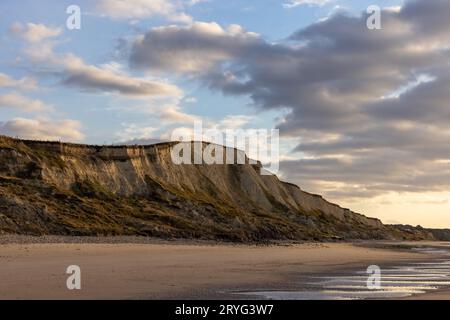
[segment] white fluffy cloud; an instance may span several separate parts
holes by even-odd
[[[282,5],[286,8],[291,8],[303,5],[316,6],[322,6],[334,0],[291,0],[287,2]]]
[[[213,124],[213,127],[218,128],[216,129],[224,131],[228,129],[232,130],[239,129],[251,122],[252,118],[252,117],[245,115],[228,115],[218,122]]]
[[[170,124],[173,123],[188,123],[192,124],[196,121],[200,121],[200,117],[189,114],[182,111],[179,106],[175,105],[168,105],[156,108],[153,108],[153,110],[161,122],[162,123]]]
[[[97,0],[96,7],[96,11],[101,15],[116,19],[124,19],[129,20],[146,18],[154,16],[161,16],[171,21],[191,23],[192,19],[189,15],[182,12],[184,3],[180,1],[166,0]],[[190,3],[185,3],[188,5],[193,5],[197,3],[197,1]]]
[[[100,66],[90,65],[86,63],[80,58],[70,53],[63,54],[59,54],[54,51],[55,39],[45,40],[60,35],[59,29],[53,29],[45,26],[29,23],[27,28],[17,26],[13,26],[14,34],[27,40],[28,44],[24,50],[25,55],[31,63],[47,67],[52,73],[60,76],[62,84],[82,90],[90,92],[109,93],[114,93],[127,96],[140,97],[167,96],[181,96],[182,92],[177,86],[164,81],[135,77],[132,76],[108,66]],[[9,79],[4,77],[0,73],[0,82],[8,83]]]
[[[124,124],[124,128],[119,132],[116,135],[120,143],[127,144],[137,144],[137,140],[144,141],[142,140],[151,141],[157,141],[157,137],[156,139],[158,129],[157,127],[147,126],[140,126],[136,124]]]
[[[65,119],[65,120],[32,119],[22,118],[16,118],[11,120],[3,122],[0,122],[0,134],[2,134],[25,139],[46,140],[80,141],[84,139],[84,134],[80,131],[81,125],[78,121]]]
[[[174,99],[178,101],[182,96],[182,91],[176,86],[165,81],[148,77],[136,77],[128,74],[118,64],[89,65],[80,58],[70,53],[58,53],[53,49],[60,41],[61,30],[38,24],[29,23],[25,25],[16,24],[11,27],[12,34],[24,41],[25,45],[23,49],[24,56],[29,63],[32,71],[35,66],[39,66],[39,76],[50,74],[59,78],[61,84],[88,92],[116,94],[127,97],[153,99]],[[30,139],[81,141],[85,137],[80,130],[81,126],[78,121],[66,119],[62,120],[43,118],[30,119],[22,118],[17,118],[0,123],[0,133]],[[11,108],[21,111],[40,112],[51,109],[41,101],[28,98],[18,93],[14,92],[0,95],[0,108]],[[16,80],[5,74],[0,73],[0,88],[29,89],[35,88],[36,82],[31,78],[25,78]],[[176,117],[181,120],[182,114],[178,109],[166,109],[165,118]]]
[[[41,101],[36,99],[31,99],[21,95],[17,93],[8,93],[6,94],[0,94],[0,108],[10,108],[25,111],[31,112],[42,111],[46,109],[51,109],[47,106]]]
[[[2,73],[0,73],[0,88],[14,88],[26,90],[35,90],[37,87],[37,83],[35,79],[30,77],[25,77],[17,80],[12,78],[6,74]]]
[[[10,31],[17,36],[18,36],[31,43],[38,43],[50,38],[58,37],[62,32],[61,28],[50,27],[43,24],[27,23],[26,25],[19,23],[14,23],[11,27]]]
[[[133,108],[126,108],[127,111],[138,112],[152,116],[145,124],[138,124],[134,123],[128,124],[123,124],[123,129],[119,131],[116,135],[119,141],[122,141],[122,143],[133,144],[140,142],[144,144],[165,140],[166,141],[170,140],[170,135],[169,133],[173,127],[187,126],[193,128],[196,121],[201,121],[202,117],[184,112],[178,104],[179,101],[161,101],[155,100],[148,106],[137,106]]]

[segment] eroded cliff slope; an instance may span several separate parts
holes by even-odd
[[[248,164],[248,159],[240,151],[236,151],[236,157],[244,157],[247,164],[221,165],[177,165],[172,162],[170,153],[174,143],[157,144],[149,146],[94,146],[21,140],[0,136],[0,233],[90,235],[142,235],[169,238],[189,238],[252,241],[283,239],[308,240],[352,239],[433,239],[432,234],[424,229],[401,230],[392,226],[385,226],[379,220],[366,217],[328,202],[321,197],[303,191],[297,186],[280,181],[275,175],[260,175],[260,164]]]

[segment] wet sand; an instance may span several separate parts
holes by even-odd
[[[450,300],[450,288],[445,288],[447,289],[443,289],[437,290],[433,292],[428,292],[425,294],[419,294],[404,298],[401,300]]]
[[[371,248],[348,243],[304,244],[261,246],[214,244],[151,243],[147,244],[131,243],[19,243],[0,244],[0,299],[184,299],[241,298],[229,292],[274,288],[295,289],[296,278],[306,275],[321,274],[338,271],[347,268],[360,268],[364,270],[370,265],[422,260],[427,258],[425,254],[385,248]],[[81,269],[82,289],[69,291],[66,286],[66,268],[70,265],[78,265]]]

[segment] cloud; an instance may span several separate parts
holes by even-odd
[[[131,66],[148,70],[186,75],[213,89],[229,95],[244,95],[250,97],[255,107],[261,110],[288,111],[278,125],[282,136],[299,141],[292,154],[301,159],[283,162],[281,168],[287,178],[312,190],[332,197],[370,197],[391,192],[420,192],[450,188],[449,151],[445,146],[450,139],[450,112],[446,103],[450,98],[448,91],[450,84],[450,21],[448,17],[450,2],[442,0],[414,0],[405,2],[400,10],[383,10],[382,15],[383,30],[369,30],[366,25],[367,13],[356,16],[338,13],[295,32],[287,41],[271,43],[237,26],[227,30],[212,22],[182,27],[167,27],[152,29],[134,43],[130,57]],[[422,81],[424,76],[433,81]]]
[[[46,140],[82,141],[84,139],[84,135],[80,130],[81,126],[79,122],[74,120],[58,120],[38,119],[17,118],[4,122],[0,122],[0,134],[2,134],[25,139]]]
[[[41,31],[41,41],[37,43],[32,40],[24,50],[27,59],[34,65],[38,65],[45,68],[53,75],[58,75],[64,85],[89,92],[112,93],[126,96],[137,97],[172,96],[178,97],[182,95],[182,91],[176,86],[167,82],[131,76],[118,69],[116,64],[108,64],[101,66],[90,65],[86,63],[80,58],[70,53],[60,54],[55,52],[54,47],[57,43],[54,39],[45,41],[51,36],[55,37],[59,35],[55,30],[52,34],[50,31],[45,32]],[[43,25],[39,25],[39,30],[53,30]],[[3,82],[8,83],[10,79],[3,77]],[[2,81],[2,74],[0,74],[0,85]],[[29,23],[28,26],[36,26],[35,24]],[[24,36],[30,32],[22,32]],[[25,36],[26,40],[31,36]],[[34,37],[33,39],[37,38],[36,34]]]
[[[158,129],[157,127],[147,126],[140,126],[136,124],[124,124],[124,128],[117,133],[116,135],[120,144],[148,144],[154,141],[160,141],[157,137],[157,133]]]
[[[3,73],[0,73],[0,88],[15,88],[25,90],[33,90],[37,89],[37,81],[33,78],[29,77],[25,77],[18,80],[12,78],[8,75]]]
[[[158,118],[159,118],[162,123],[189,123],[193,124],[195,121],[199,121],[200,119],[199,117],[182,112],[180,108],[178,106],[172,105],[174,106],[164,106],[161,108],[157,108],[160,110],[155,110]]]
[[[117,145],[151,145],[164,142],[167,142],[167,140],[162,140],[158,138],[152,138],[151,136],[147,138],[146,137],[138,138],[133,138],[129,139],[121,140],[122,139],[119,134],[119,141],[114,144]],[[130,136],[134,136],[133,134]]]
[[[202,117],[184,112],[179,105],[181,99],[153,99],[145,105],[140,105],[132,107],[125,107],[120,111],[133,112],[137,112],[151,116],[142,123],[127,123],[123,124],[123,128],[116,134],[119,144],[147,144],[154,142],[166,141],[170,140],[170,133],[176,128],[187,126],[193,128],[196,121],[202,121]],[[142,117],[143,121],[146,118]]]
[[[11,33],[22,38],[28,42],[36,44],[50,38],[58,37],[62,32],[62,28],[49,27],[43,24],[28,23],[24,25],[20,23],[14,23],[10,29]]]
[[[220,120],[216,120],[209,118],[190,114],[183,112],[179,106],[175,105],[157,106],[156,107],[140,108],[138,109],[150,113],[154,116],[144,124],[133,123],[129,124],[123,124],[124,128],[116,134],[120,143],[133,144],[139,144],[139,142],[146,144],[154,142],[177,140],[181,137],[184,139],[193,140],[200,138],[194,136],[195,125],[201,125],[202,130],[216,130],[213,132],[220,132],[224,133],[228,130],[234,130],[242,128],[251,121],[251,117],[244,115],[230,115]],[[209,140],[210,136],[205,136],[204,139]],[[227,141],[221,141],[222,145]]]
[[[291,0],[286,3],[283,4],[283,7],[287,8],[291,8],[303,5],[316,6],[322,6],[331,2],[333,0]]]
[[[95,66],[86,64],[79,58],[72,55],[68,55],[57,63],[64,67],[62,74],[63,79],[62,83],[68,86],[75,87],[83,90],[97,92],[112,92],[127,96],[143,97],[156,96],[179,96],[183,93],[177,86],[164,82],[133,77],[112,70],[108,68]]]
[[[0,94],[0,108],[8,108],[17,109],[30,112],[42,111],[50,108],[41,101],[36,99],[30,99],[21,95],[17,93],[9,93],[7,94]]]
[[[141,19],[156,16],[161,16],[171,21],[188,23],[192,22],[192,17],[182,12],[184,5],[195,5],[200,1],[192,1],[189,3],[184,3],[179,1],[165,0],[97,0],[96,5],[96,11],[100,14],[118,20],[130,20]]]
[[[236,56],[245,54],[250,45],[255,45],[260,42],[258,34],[247,32],[237,25],[230,25],[226,30],[216,23],[196,22],[189,26],[171,26],[154,28],[137,39],[132,45],[130,61],[131,66],[137,69],[146,69],[152,71],[173,71],[181,73],[201,73],[206,72],[217,63],[223,61],[227,60]]]
[[[197,103],[198,101],[196,97],[185,97],[183,100],[184,103],[188,103],[190,104]]]
[[[245,115],[228,115],[222,119],[218,122],[213,124],[212,126],[215,127],[220,130],[225,130],[230,129],[232,130],[241,128],[248,124],[252,119],[252,117]]]

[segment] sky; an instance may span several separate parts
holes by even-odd
[[[322,195],[331,201],[387,223],[401,223],[434,227],[450,227],[450,128],[450,55],[450,2],[446,0],[227,0],[92,0],[86,1],[44,0],[0,1],[0,133],[15,137],[99,144],[134,143],[168,140],[174,129],[191,129],[194,121],[201,120],[208,127],[223,129],[232,128],[250,128],[279,129],[281,159],[279,176],[284,180],[298,184],[304,190]],[[372,4],[381,8],[381,29],[369,30],[367,8]],[[67,28],[67,8],[73,4],[80,9],[80,28]]]

